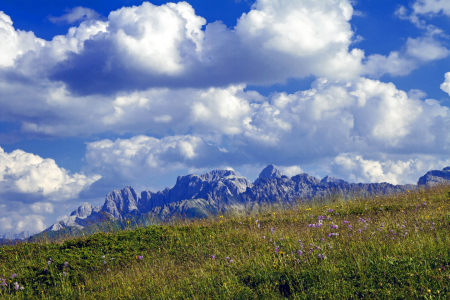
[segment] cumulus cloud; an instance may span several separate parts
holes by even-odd
[[[112,141],[107,139],[87,144],[86,160],[90,168],[94,170],[105,174],[109,173],[124,178],[135,179],[149,173],[156,172],[166,172],[183,169],[191,167],[197,168],[201,168],[206,165],[213,165],[212,159],[219,159],[219,163],[224,159],[220,157],[225,153],[219,147],[209,144],[202,139],[198,137],[188,135],[182,136],[171,136],[160,139],[141,135],[128,139],[119,139]]]
[[[13,65],[16,58],[30,51],[38,51],[41,47],[45,45],[45,41],[36,37],[33,32],[28,32],[14,29],[12,19],[2,11],[0,11],[0,39],[2,42],[2,47],[0,47],[0,67],[9,67]]]
[[[52,201],[59,201],[76,197],[79,192],[101,178],[100,174],[87,176],[79,173],[71,174],[65,169],[58,167],[54,160],[50,159],[44,159],[39,156],[19,150],[16,150],[10,153],[7,153],[0,147],[0,184],[2,193],[38,194]],[[42,203],[36,204],[36,209],[41,205],[45,206],[44,211],[50,212],[53,209],[47,204]]]
[[[448,1],[444,0],[417,0],[412,6],[413,9],[415,14],[432,15],[438,14],[441,13],[450,16],[450,4]]]
[[[267,84],[283,82],[290,77],[301,78],[312,75],[334,78],[352,78],[362,70],[361,60],[364,56],[363,51],[358,49],[348,50],[353,41],[353,33],[349,22],[354,11],[348,0],[313,1],[275,0],[258,0],[247,14],[243,14],[233,30],[218,22],[207,24],[205,19],[197,15],[191,5],[186,2],[170,3],[159,6],[146,2],[139,6],[124,7],[109,14],[107,21],[92,20],[84,21],[77,27],[72,27],[67,35],[55,37],[50,43],[43,41],[25,58],[17,62],[19,55],[27,47],[19,45],[9,51],[8,64],[16,63],[13,74],[43,74],[51,81],[65,82],[68,90],[83,96],[94,93],[111,94],[121,91],[144,90],[150,87],[193,87],[226,86],[232,84]],[[90,16],[95,13],[79,6],[62,18],[72,23],[81,15]],[[7,25],[10,31],[5,38],[12,40],[17,33],[9,19]]]
[[[450,164],[450,159],[440,159],[426,155],[422,155],[405,160],[397,159],[386,159],[381,160],[373,159],[365,159],[363,156],[352,153],[343,153],[335,157],[331,165],[331,171],[338,176],[352,182],[361,182],[365,183],[376,182],[386,182],[394,184],[416,183],[421,175],[432,169],[442,169]]]
[[[72,24],[77,22],[81,22],[89,20],[98,19],[100,16],[96,11],[89,8],[79,6],[71,9],[67,9],[66,12],[68,13],[61,15],[63,16],[57,17],[49,16],[48,19],[53,23],[63,23]]]
[[[287,166],[284,171],[290,174],[301,171],[303,165],[318,164],[325,159],[356,151],[360,153],[379,153],[411,156],[432,153],[445,156],[450,146],[450,135],[448,130],[450,123],[450,109],[431,99],[422,100],[424,93],[417,90],[407,93],[396,88],[393,84],[362,78],[352,81],[335,81],[322,78],[314,82],[311,89],[292,94],[275,93],[267,98],[259,97],[253,93],[243,91],[243,86],[225,89],[198,91],[192,102],[181,109],[188,118],[184,123],[196,133],[195,135],[182,134],[158,139],[147,136],[138,136],[130,139],[104,140],[88,144],[86,161],[92,168],[91,172],[119,174],[136,178],[152,169],[193,169],[228,165],[236,169],[247,164],[273,163],[280,166]],[[230,114],[225,110],[220,113],[214,107],[221,107],[213,102],[217,99],[223,103],[230,103]],[[396,183],[395,174],[390,177],[386,175],[369,177],[375,180],[389,180]],[[167,116],[171,107],[166,107],[160,113]],[[134,97],[137,106],[142,97]],[[232,109],[233,102],[238,109]],[[143,116],[147,113],[141,108]],[[173,95],[166,98],[173,99]]]
[[[38,213],[53,213],[54,211],[54,207],[52,203],[48,202],[34,202],[30,207],[33,212]]]
[[[445,80],[440,86],[440,87],[442,90],[450,95],[450,72],[447,72],[445,75]]]
[[[86,175],[82,173],[72,173],[58,166],[53,159],[44,159],[37,155],[20,150],[16,150],[9,153],[0,148],[0,235],[27,231],[33,234],[41,231],[57,220],[52,218],[57,214],[67,213],[67,210],[74,209],[79,201],[80,194],[88,191],[90,187],[100,179],[101,175]]]
[[[450,50],[446,48],[444,41],[446,37],[444,31],[430,24],[427,24],[425,20],[421,19],[421,12],[426,11],[419,8],[419,3],[431,2],[433,1],[417,1],[413,6],[412,13],[405,6],[399,6],[395,13],[398,18],[409,21],[423,31],[423,35],[416,38],[408,38],[404,48],[399,51],[392,51],[386,56],[377,54],[371,55],[366,59],[363,74],[375,77],[379,77],[385,74],[389,74],[393,76],[403,76],[418,68],[426,62],[442,59],[450,55]]]

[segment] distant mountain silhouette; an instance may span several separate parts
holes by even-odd
[[[315,198],[333,195],[347,196],[351,195],[370,196],[374,195],[396,193],[417,188],[417,185],[394,185],[387,183],[349,183],[343,180],[328,176],[320,180],[305,173],[290,177],[284,175],[273,165],[267,165],[253,184],[246,178],[238,175],[232,170],[214,170],[200,176],[192,174],[178,177],[175,186],[158,192],[144,191],[139,196],[133,187],[128,186],[121,190],[115,190],[108,193],[102,207],[94,207],[88,203],[83,204],[68,217],[50,226],[46,231],[57,231],[64,228],[82,228],[105,219],[105,217],[122,220],[143,214],[148,214],[154,217],[163,218],[179,215],[189,218],[206,216],[212,214],[234,210],[252,209],[267,203],[293,203],[297,201],[310,201]],[[441,171],[431,171],[419,179],[418,185],[430,185],[450,180],[450,166]]]

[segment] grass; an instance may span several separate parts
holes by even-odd
[[[76,238],[67,237],[58,241],[41,241],[0,248],[0,278],[3,283],[0,298],[5,299],[289,299],[450,299],[450,186],[437,186],[426,190],[418,190],[392,196],[353,199],[349,201],[333,199],[319,203],[304,203],[286,208],[262,207],[259,213],[232,214],[200,220],[180,220],[165,224],[141,227],[126,221],[125,230],[97,233]]]

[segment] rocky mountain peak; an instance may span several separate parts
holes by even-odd
[[[230,177],[234,177],[239,176],[233,171],[235,170],[223,170],[217,169],[219,170],[214,170],[210,172],[204,174],[200,176],[202,180],[210,182],[212,181],[216,181],[225,178]]]
[[[323,183],[334,183],[338,184],[347,183],[347,182],[341,179],[336,178],[331,176],[326,176],[320,181]]]
[[[83,219],[89,216],[94,212],[96,212],[100,211],[101,208],[99,207],[95,207],[90,204],[86,202],[83,204],[70,214],[70,216],[75,216],[79,218]]]
[[[418,185],[432,185],[446,183],[450,182],[450,167],[445,167],[442,171],[438,170],[433,170],[428,172],[423,176],[419,178]]]
[[[258,179],[256,179],[255,184],[256,184],[262,179],[269,179],[280,178],[284,175],[272,164],[270,164],[263,169],[259,175]]]

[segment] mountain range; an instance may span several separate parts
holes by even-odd
[[[108,218],[122,220],[145,214],[162,219],[180,215],[188,218],[201,217],[233,210],[252,210],[269,203],[281,203],[290,204],[300,201],[307,201],[335,195],[342,197],[347,197],[352,195],[367,196],[396,193],[415,189],[422,186],[428,186],[438,183],[450,182],[450,167],[445,168],[441,171],[436,170],[430,171],[419,179],[418,184],[394,185],[387,183],[349,183],[343,180],[328,176],[320,180],[305,173],[289,177],[283,174],[273,165],[267,165],[253,183],[246,178],[237,174],[232,170],[215,170],[199,176],[194,174],[178,177],[175,186],[158,192],[144,191],[139,195],[133,187],[128,186],[121,190],[114,190],[107,194],[103,206],[93,206],[87,202],[72,212],[70,216],[50,226],[44,231],[58,231],[64,228],[76,228],[81,229],[89,225]]]

